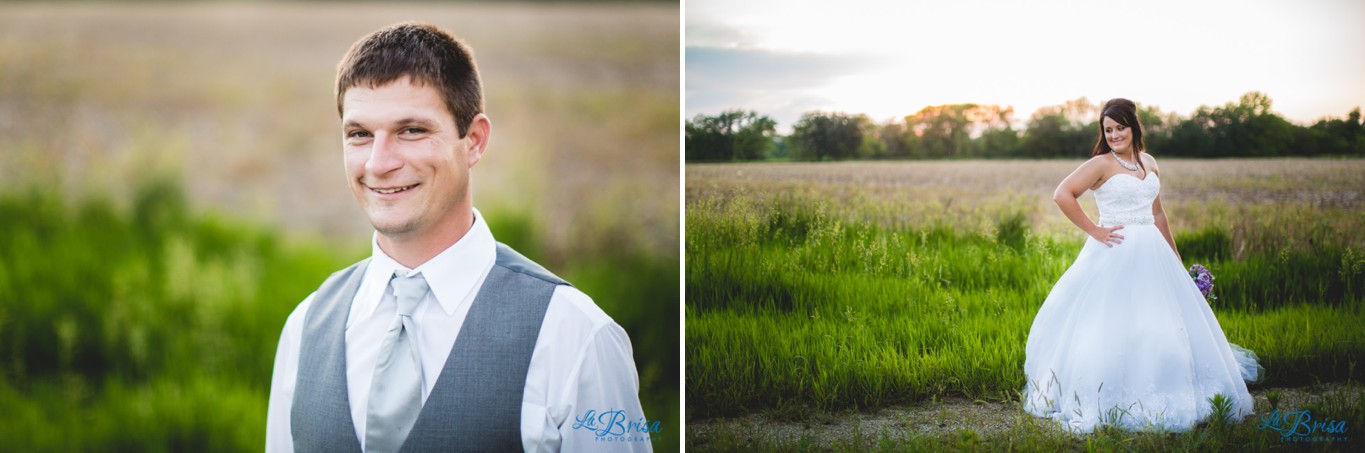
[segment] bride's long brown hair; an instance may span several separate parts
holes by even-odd
[[[1137,114],[1137,109],[1134,102],[1123,98],[1115,98],[1106,102],[1102,110],[1099,125],[1099,133],[1097,142],[1093,148],[1091,157],[1113,152],[1112,148],[1108,145],[1104,131],[1103,118],[1108,117],[1120,124],[1132,130],[1132,140],[1133,158],[1138,166],[1146,171],[1139,154],[1145,150],[1143,128]]]

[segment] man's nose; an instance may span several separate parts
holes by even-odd
[[[365,166],[368,173],[377,175],[387,173],[402,167],[403,162],[394,136],[387,134],[375,134],[370,156]]]

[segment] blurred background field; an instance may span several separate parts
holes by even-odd
[[[1074,160],[970,160],[910,162],[840,162],[811,165],[757,163],[740,165],[687,164],[687,206],[707,200],[758,199],[774,193],[807,195],[842,220],[894,227],[929,224],[947,226],[966,232],[988,232],[1005,212],[1022,214],[1039,235],[1071,235],[1076,228],[1057,212],[1051,196],[1058,183],[1081,162]],[[1162,173],[1162,199],[1174,231],[1191,231],[1219,225],[1234,236],[1234,251],[1240,256],[1250,252],[1277,251],[1280,247],[1317,238],[1362,247],[1364,239],[1344,233],[1360,223],[1365,212],[1365,159],[1341,159],[1176,159],[1157,156]],[[1087,212],[1095,213],[1093,195],[1088,192],[1080,199]]]
[[[368,255],[371,229],[345,187],[333,85],[335,64],[353,41],[382,25],[418,19],[450,29],[476,49],[494,129],[492,145],[474,173],[475,201],[499,238],[581,287],[631,335],[647,415],[666,426],[658,449],[671,451],[678,442],[678,313],[678,8],[676,4],[155,4],[0,4],[0,284],[0,439],[16,450],[258,450],[263,444],[269,379],[278,335],[287,314],[331,272]]]
[[[690,164],[686,165],[686,380],[688,421],[758,412],[793,420],[811,420],[840,409],[868,410],[959,395],[971,400],[1016,401],[1025,384],[1022,366],[1028,328],[1051,287],[1076,257],[1085,238],[1055,207],[1050,194],[1081,160]],[[1365,159],[1158,159],[1162,172],[1162,198],[1185,265],[1204,263],[1216,277],[1212,306],[1229,340],[1257,352],[1269,374],[1256,388],[1360,381],[1364,354],[1365,241],[1359,233],[1365,222]],[[1365,422],[1365,400],[1354,397],[1329,417]],[[1081,204],[1094,215],[1093,194],[1086,193]]]

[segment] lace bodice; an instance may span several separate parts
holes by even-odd
[[[1094,190],[1097,204],[1100,214],[1099,226],[1136,225],[1153,225],[1152,205],[1159,192],[1160,183],[1156,174],[1150,172],[1144,180],[1127,173],[1120,173],[1111,177],[1100,187]]]

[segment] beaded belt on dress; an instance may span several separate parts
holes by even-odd
[[[1102,226],[1135,225],[1150,225],[1154,224],[1154,218],[1149,212],[1142,214],[1117,215],[1113,216],[1101,216],[1099,223]]]

